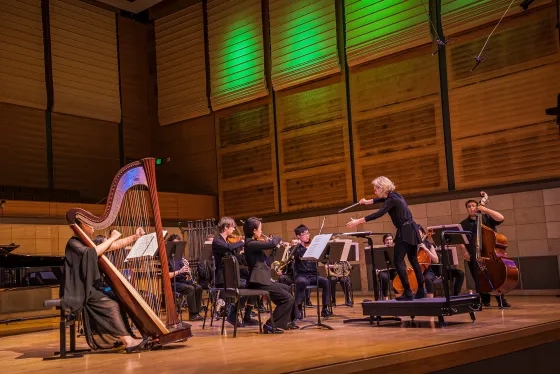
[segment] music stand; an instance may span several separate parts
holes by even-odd
[[[449,276],[449,245],[457,245],[461,244],[466,246],[470,243],[469,239],[473,237],[471,232],[462,230],[462,226],[458,224],[452,224],[450,225],[445,225],[430,227],[434,232],[432,239],[436,245],[442,247],[442,258],[443,268],[442,274],[445,298],[446,298],[447,307],[450,308]]]
[[[301,327],[301,330],[311,327],[323,327],[330,330],[334,330],[332,327],[321,322],[319,291],[319,281],[318,262],[328,262],[329,254],[327,250],[329,242],[333,234],[319,234],[314,237],[301,259],[305,261],[317,262],[316,270],[317,314],[317,322],[311,322],[311,324]]]
[[[333,263],[337,262],[348,261],[349,254],[351,245],[351,240],[335,240],[330,242],[329,241],[326,251],[325,251],[328,255],[328,259],[329,263]],[[330,284],[330,280],[328,276],[328,267],[327,269],[327,279]],[[345,297],[347,297],[346,292],[351,292],[347,289],[345,292]],[[332,310],[332,304],[331,306],[331,312]],[[344,273],[344,266],[343,271]],[[336,288],[336,282],[335,285]]]
[[[379,285],[376,280],[377,278],[375,260],[375,247],[373,244],[373,236],[382,236],[388,233],[361,232],[350,232],[348,233],[342,233],[338,235],[353,236],[359,238],[363,238],[367,239],[368,245],[370,249],[370,253],[372,262],[372,278],[374,290],[374,300],[379,301]],[[386,317],[376,316],[374,320],[372,316],[369,317],[349,319],[343,320],[343,323],[362,322],[369,322],[371,325],[375,319],[377,322],[388,320],[399,321],[400,323],[401,319],[397,317]]]
[[[166,244],[166,250],[167,258],[172,260],[173,267],[175,264],[175,256],[182,259],[184,255],[185,251],[186,243],[185,241],[167,241]],[[176,281],[177,275],[173,279],[174,294],[177,294],[176,287]],[[162,271],[165,269],[164,264],[162,264]]]

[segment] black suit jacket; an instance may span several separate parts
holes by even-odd
[[[270,242],[264,241],[259,241],[252,239],[246,238],[245,245],[245,256],[249,269],[249,283],[252,283],[264,285],[271,285],[271,272],[270,265],[268,265],[267,256],[264,251],[275,248],[281,241],[281,237],[273,237]]]
[[[244,243],[240,241],[236,243],[228,243],[221,235],[217,235],[213,240],[212,245],[212,250],[214,258],[215,264],[215,285],[220,285],[224,283],[224,278],[223,269],[222,258],[227,255],[231,255],[235,256],[236,250],[243,247]]]

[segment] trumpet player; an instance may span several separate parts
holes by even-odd
[[[297,238],[293,238],[290,243],[289,254],[287,259],[278,265],[284,265],[284,266],[275,270],[278,277],[278,282],[290,286],[294,283],[294,274],[293,259],[293,255],[295,248],[301,243]],[[312,307],[313,305],[310,299],[310,290],[306,288],[305,296],[306,294],[306,306]]]
[[[169,275],[172,280],[176,292],[181,294],[186,295],[189,312],[189,321],[199,321],[203,319],[199,313],[200,311],[202,300],[202,287],[194,282],[192,277],[192,273],[186,258],[182,257],[181,259],[168,259],[169,271]],[[177,242],[181,240],[178,234],[173,234],[168,238],[168,242]]]

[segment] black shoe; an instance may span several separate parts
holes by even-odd
[[[410,301],[414,300],[415,295],[413,294],[411,290],[407,290],[400,296],[395,298],[395,300],[400,301]]]
[[[266,334],[280,334],[284,333],[284,331],[280,329],[275,327],[273,328],[268,324],[264,324],[263,327],[263,333]]]
[[[189,321],[202,321],[204,319],[201,315],[197,313],[198,314],[193,314],[189,316]]]
[[[288,322],[287,329],[289,330],[293,330],[301,328],[293,321],[289,323]]]
[[[510,304],[504,299],[501,304],[498,304],[499,308],[507,308],[511,307],[511,304]]]
[[[331,315],[333,314],[328,310],[330,309],[324,308],[323,308],[321,312],[321,316],[325,318]]]
[[[306,300],[305,305],[307,307],[313,307],[313,305],[311,301],[310,300]]]
[[[133,353],[150,350],[151,348],[151,338],[144,338],[141,343],[135,346],[131,347],[125,348],[127,354]]]
[[[228,323],[229,323],[233,326],[235,326],[235,320],[236,320],[235,316],[229,315],[228,316],[226,319]],[[240,321],[238,319],[237,323],[237,327],[244,327],[244,324]]]
[[[423,289],[418,289],[414,297],[414,299],[421,299],[427,297],[427,293],[426,289],[422,288]]]
[[[481,303],[483,307],[490,308],[490,302],[483,302]]]

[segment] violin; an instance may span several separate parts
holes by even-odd
[[[227,242],[231,244],[232,243],[236,243],[240,241],[244,240],[244,238],[243,236],[235,235],[229,235],[227,238]]]

